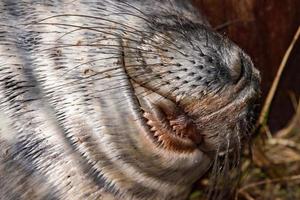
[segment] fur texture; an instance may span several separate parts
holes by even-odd
[[[8,200],[19,199],[25,200],[50,199],[76,200],[83,199],[181,200],[186,198],[194,181],[203,175],[210,167],[214,168],[216,174],[223,174],[238,162],[239,153],[253,118],[253,106],[259,94],[259,75],[248,56],[233,43],[214,32],[202,16],[186,1],[88,0],[51,0],[47,1],[35,0],[20,0],[16,1],[2,0],[0,4],[0,169],[0,199]],[[220,166],[220,156],[225,162]]]

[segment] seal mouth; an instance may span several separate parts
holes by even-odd
[[[163,96],[136,83],[133,83],[136,96],[140,106],[145,123],[148,127],[149,130],[147,135],[150,136],[151,139],[158,147],[166,149],[174,152],[185,153],[191,152],[197,149],[199,145],[203,142],[203,137],[197,127],[194,119],[186,113],[183,110],[179,105],[175,103],[171,100]]]

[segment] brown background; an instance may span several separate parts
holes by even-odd
[[[219,27],[217,30],[228,37],[235,42],[247,52],[252,58],[256,67],[261,71],[262,79],[262,91],[263,101],[272,83],[283,56],[291,41],[300,23],[300,0],[193,0],[194,4],[205,14],[213,27]],[[296,44],[287,64],[273,103],[269,119],[269,124],[272,131],[277,130],[285,126],[294,113],[294,109],[291,102],[290,94],[294,94],[299,101],[300,93],[300,40]]]

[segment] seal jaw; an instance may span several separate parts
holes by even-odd
[[[166,41],[165,37],[171,37],[172,31],[165,35],[161,33],[154,34],[152,38],[144,41],[139,48],[143,51],[136,51],[129,47],[133,44],[129,41],[125,41],[123,46],[125,56],[124,65],[132,84],[143,111],[143,115],[149,127],[149,134],[154,142],[159,147],[180,153],[198,150],[208,153],[221,151],[228,149],[227,140],[233,140],[230,145],[233,146],[240,143],[236,137],[240,137],[240,132],[236,134],[238,121],[242,120],[244,112],[252,101],[259,96],[258,86],[259,76],[250,59],[243,51],[234,44],[226,40],[221,40],[221,36],[210,32],[203,27],[202,32],[208,33],[208,37],[195,36],[191,38],[192,42],[188,43],[187,39],[177,34],[176,44]],[[209,39],[210,43],[203,43],[203,39]],[[157,46],[159,42],[163,42],[163,48]],[[138,88],[143,88],[141,93]],[[126,58],[126,54],[132,56]]]

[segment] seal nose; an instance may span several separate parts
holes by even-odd
[[[241,58],[240,58],[235,62],[234,62],[230,69],[230,73],[234,84],[237,84],[242,77],[243,77],[244,71],[244,67],[246,66],[244,66]]]
[[[233,84],[237,84],[242,80],[250,80],[252,76],[255,72],[253,64],[249,56],[246,55],[241,49],[237,48],[234,48],[230,53],[229,58],[227,61],[228,70]]]
[[[230,63],[228,64],[229,72],[229,73],[234,84],[237,84],[242,77],[243,77],[244,71],[245,70],[244,67],[245,67],[243,62],[242,59],[243,59],[241,54],[237,51],[231,55]]]

